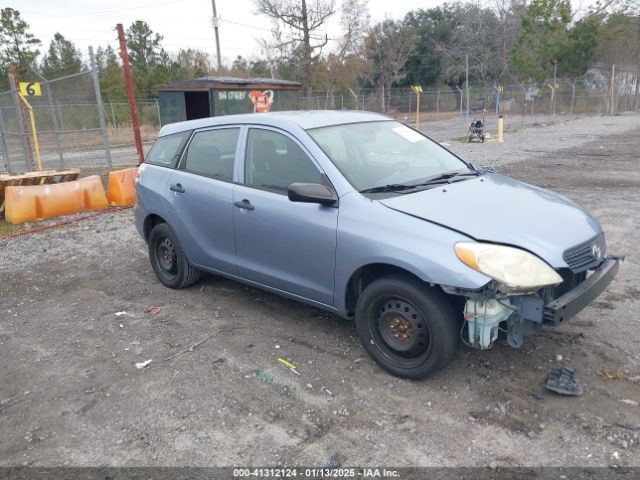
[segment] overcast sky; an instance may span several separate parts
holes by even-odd
[[[211,53],[212,63],[215,59],[215,48],[214,33],[211,24],[212,11],[211,0],[112,0],[108,2],[85,0],[8,0],[8,5],[21,11],[22,18],[28,22],[31,30],[43,43],[41,51],[46,50],[55,32],[59,32],[72,41],[86,54],[87,47],[92,44],[95,48],[109,44],[117,48],[117,36],[114,30],[116,23],[122,23],[126,28],[135,20],[144,20],[157,32],[164,36],[163,45],[170,53],[182,48],[197,48]],[[216,0],[218,13],[221,18],[220,33],[223,62],[229,64],[238,54],[251,59],[260,56],[260,49],[256,39],[270,37],[270,20],[255,14],[254,0]],[[445,3],[440,0],[368,0],[373,22],[389,17],[400,18],[409,10],[420,8],[429,8]],[[338,17],[337,13],[328,27],[328,35],[333,38],[339,34]],[[573,0],[574,8],[579,8],[591,0]]]

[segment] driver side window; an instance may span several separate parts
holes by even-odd
[[[255,128],[251,128],[248,133],[245,164],[245,185],[273,190],[279,193],[286,193],[289,185],[293,183],[321,183],[322,175],[313,162],[297,143],[287,136],[274,131]]]

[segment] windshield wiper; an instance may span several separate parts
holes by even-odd
[[[373,193],[396,192],[403,192],[409,190],[414,190],[420,187],[440,184],[447,183],[451,183],[450,179],[455,177],[474,176],[479,176],[478,172],[473,171],[469,172],[455,172],[447,173],[431,178],[424,182],[411,184],[391,184],[369,188],[362,190],[358,193]]]
[[[412,190],[416,188],[416,185],[396,184],[390,184],[381,186],[369,188],[359,191],[359,193],[373,193],[394,192],[399,192],[407,190]]]
[[[451,183],[450,179],[456,177],[477,176],[481,175],[475,171],[469,172],[455,172],[447,173],[428,179],[427,181],[415,184],[408,185],[414,187],[427,186],[436,184],[447,183]]]

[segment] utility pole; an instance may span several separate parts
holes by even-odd
[[[212,22],[214,28],[215,34],[216,45],[217,55],[217,63],[218,73],[221,74],[222,67],[221,58],[220,44],[219,33],[219,19],[217,15],[217,12],[215,0],[211,0],[212,4],[213,15]]]
[[[138,157],[138,163],[141,164],[144,162],[144,153],[142,145],[139,123],[137,108],[130,65],[125,38],[124,32],[122,24],[117,24],[116,27],[118,34],[119,43],[123,66],[123,71],[126,89],[132,124]]]

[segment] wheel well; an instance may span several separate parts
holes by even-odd
[[[402,274],[424,283],[424,281],[408,270],[389,264],[377,263],[363,266],[353,273],[347,285],[346,294],[346,307],[348,315],[353,315],[360,293],[369,285],[374,281],[382,277],[395,274]],[[464,305],[464,298],[454,295],[450,295],[442,291],[452,302],[456,310],[461,310]]]
[[[366,287],[379,278],[394,274],[405,274],[421,281],[416,275],[400,267],[388,264],[378,263],[363,266],[353,273],[347,285],[346,296],[346,307],[347,311],[350,315],[354,313],[357,301],[360,294]]]
[[[148,241],[151,230],[157,225],[161,223],[167,223],[162,217],[154,214],[150,214],[145,219],[143,228],[145,241]]]

